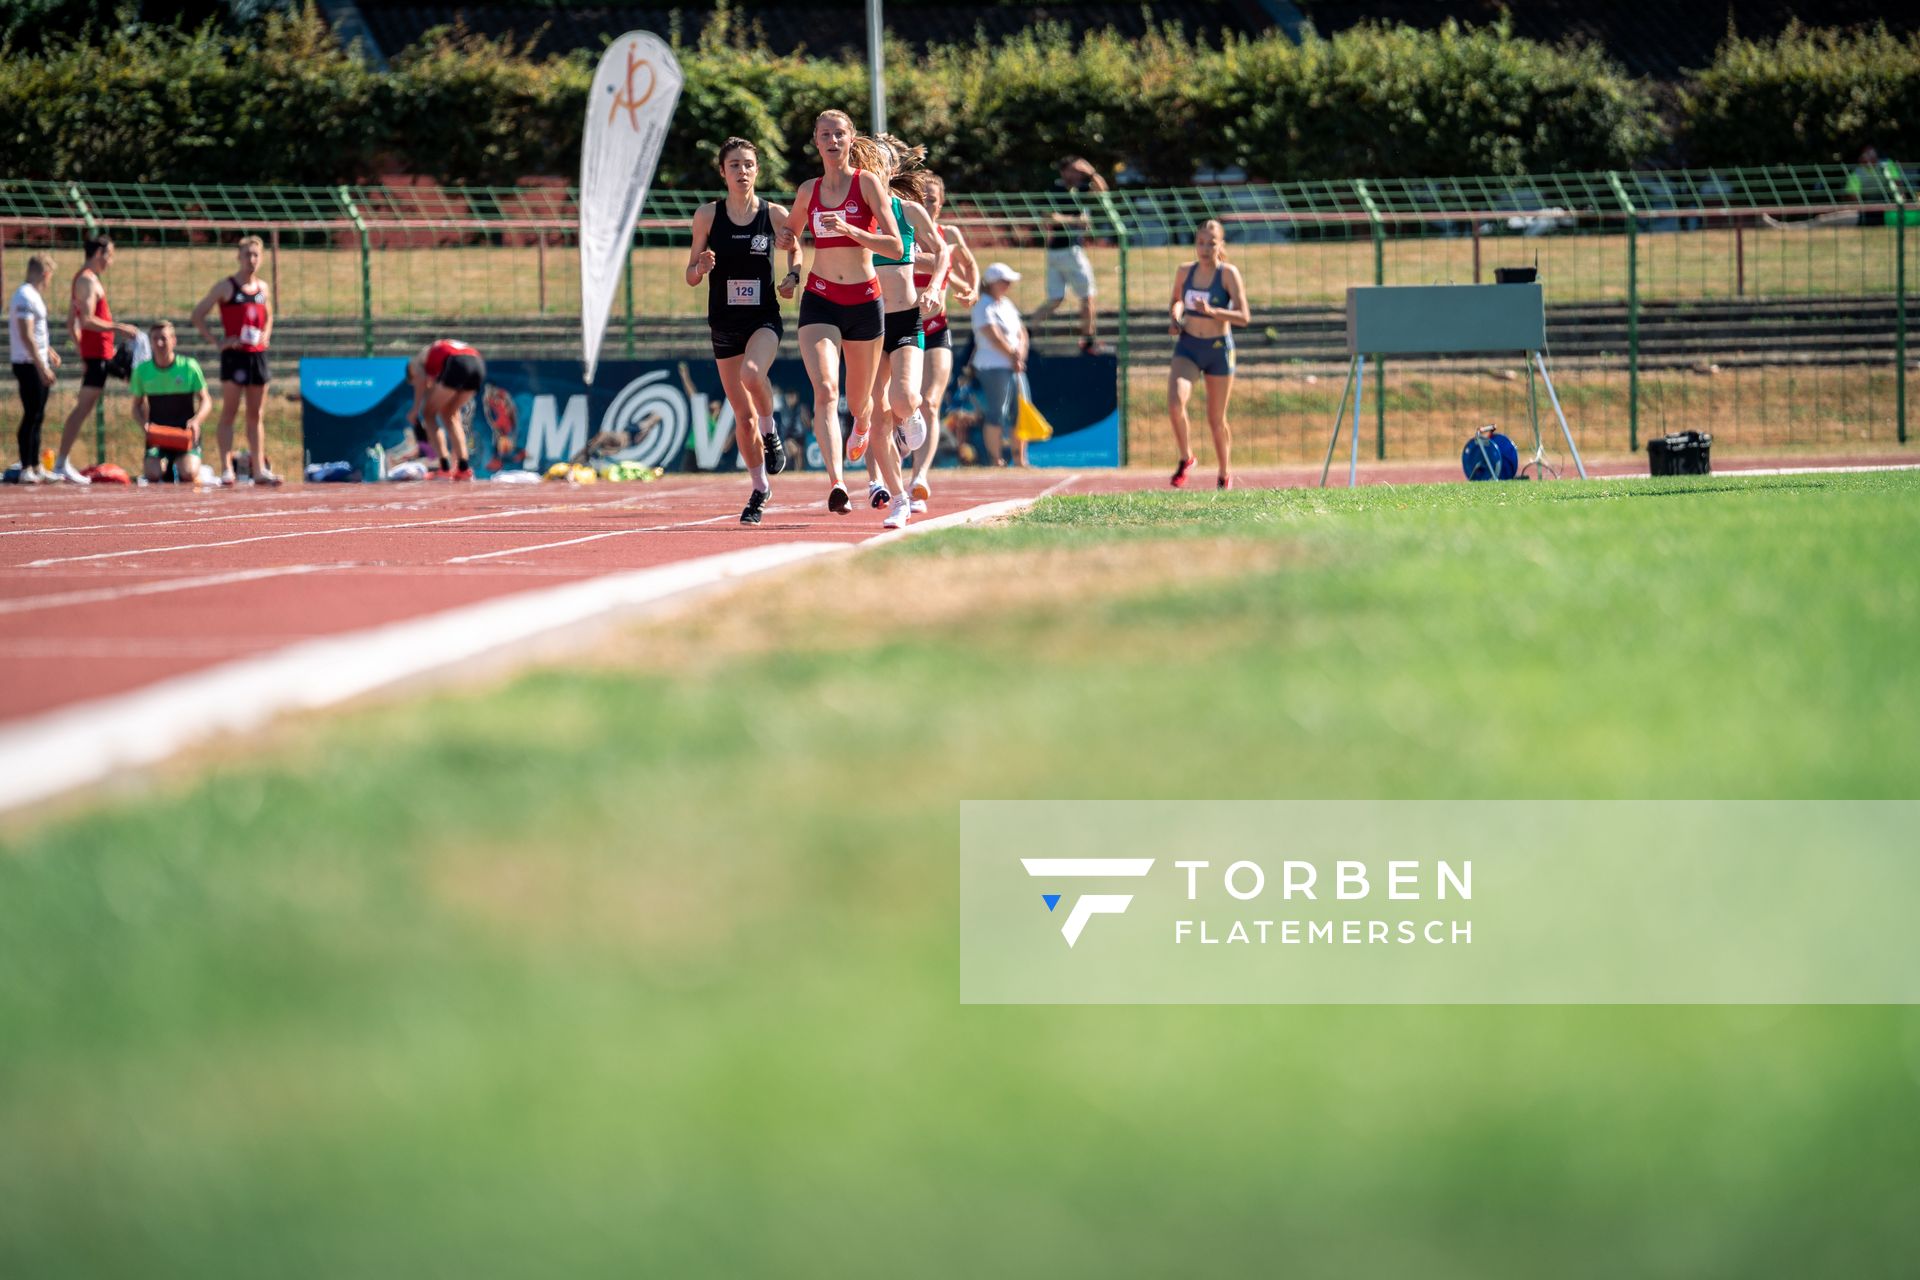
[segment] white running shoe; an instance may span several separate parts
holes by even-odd
[[[869,437],[868,432],[856,428],[851,434],[847,443],[847,461],[854,463],[859,463],[863,461],[867,450]]]
[[[892,500],[889,510],[889,514],[883,522],[882,527],[889,530],[897,530],[906,528],[910,519],[911,500],[904,496]]]
[[[84,486],[91,483],[90,479],[84,475],[68,459],[56,468],[51,477],[54,482],[70,483]]]
[[[921,413],[917,409],[901,426],[902,439],[905,449],[909,452],[916,451],[925,444],[927,436],[927,425]]]
[[[911,500],[910,507],[911,513],[915,515],[922,515],[926,513],[928,509],[928,505],[925,499],[915,498]]]
[[[256,485],[278,487],[284,483],[282,478],[262,464],[257,464],[253,469],[253,480]]]
[[[23,467],[18,474],[16,483],[24,485],[37,485],[49,482],[49,478],[37,464]]]

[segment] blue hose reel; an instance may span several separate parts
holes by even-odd
[[[1467,441],[1462,454],[1462,464],[1468,481],[1500,480],[1513,480],[1518,473],[1519,464],[1517,447],[1510,438],[1490,426],[1482,429]]]

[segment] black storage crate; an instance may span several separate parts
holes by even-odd
[[[1651,475],[1656,476],[1687,475],[1705,475],[1711,473],[1710,458],[1711,434],[1702,432],[1685,431],[1651,439],[1647,445]]]

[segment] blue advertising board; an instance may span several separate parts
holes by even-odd
[[[487,385],[475,399],[471,446],[476,474],[483,478],[510,468],[536,470],[590,453],[672,470],[736,470],[733,416],[712,361],[609,361],[601,364],[594,385],[584,384],[578,361],[488,360]],[[409,438],[405,415],[412,402],[402,358],[341,359],[311,358],[301,362],[304,447],[309,462],[364,462],[374,449],[392,450]],[[1056,429],[1053,439],[1028,446],[1033,466],[1119,466],[1120,450],[1116,360],[1109,356],[1035,357],[1027,374],[1035,403]],[[770,371],[782,434],[805,449],[806,466],[820,467],[819,449],[812,435],[812,389],[800,359],[778,359]],[[965,437],[978,442],[978,430],[965,428],[971,393],[970,379],[957,375],[942,414]]]

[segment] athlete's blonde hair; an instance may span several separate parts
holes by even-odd
[[[931,191],[938,181],[931,173],[923,169],[913,169],[896,173],[890,178],[889,187],[894,194],[924,205],[929,203]]]
[[[875,139],[890,151],[894,159],[893,169],[896,173],[922,168],[927,154],[927,148],[923,145],[910,145],[900,138],[890,133],[883,133]]]
[[[1216,252],[1216,258],[1222,262],[1226,261],[1226,242],[1223,225],[1219,220],[1210,218],[1201,222],[1196,228],[1194,237],[1197,242],[1202,234],[1210,229],[1221,233],[1221,240]]]
[[[265,252],[264,242],[259,235],[248,235],[239,239],[236,243],[236,248],[243,248],[250,247]]]
[[[855,168],[879,174],[891,174],[896,164],[890,148],[880,141],[867,135],[857,135],[848,148],[849,160]]]
[[[828,109],[821,112],[816,116],[815,131],[817,133],[821,123],[829,119],[834,119],[840,121],[850,130],[854,129],[853,121],[847,113],[838,109]]]

